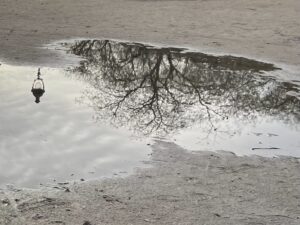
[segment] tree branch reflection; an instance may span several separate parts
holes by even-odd
[[[118,126],[128,126],[133,129],[148,134],[160,132],[168,133],[181,128],[190,126],[197,122],[206,120],[210,122],[212,129],[215,129],[214,122],[221,119],[226,119],[230,116],[240,117],[244,119],[251,119],[259,114],[271,115],[286,119],[288,115],[295,115],[299,120],[299,102],[296,98],[286,95],[286,91],[296,89],[288,83],[278,83],[274,78],[263,75],[261,71],[271,71],[277,69],[273,65],[243,58],[228,56],[217,57],[198,53],[191,53],[185,52],[181,49],[164,48],[160,49],[139,44],[122,43],[106,40],[88,40],[77,42],[71,46],[69,52],[85,58],[78,67],[71,69],[77,78],[86,81],[90,86],[79,101],[89,103],[95,109],[97,119],[104,120],[108,119]]]

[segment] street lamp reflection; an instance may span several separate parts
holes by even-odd
[[[40,69],[39,67],[38,71],[37,78],[34,80],[31,91],[33,95],[34,95],[36,99],[35,100],[36,103],[39,103],[40,101],[40,97],[42,97],[45,92],[45,88],[43,80],[40,76],[41,76]]]

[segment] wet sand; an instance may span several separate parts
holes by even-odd
[[[172,143],[164,142],[157,142],[152,146],[153,152],[151,164],[154,168],[139,170],[135,175],[122,179],[108,179],[101,182],[82,182],[78,181],[72,185],[59,185],[55,188],[47,188],[36,191],[21,191],[12,188],[4,194],[0,192],[0,197],[3,201],[0,205],[0,224],[32,225],[37,224],[68,224],[72,225],[103,224],[188,224],[211,224],[215,225],[232,224],[281,224],[298,225],[300,220],[300,209],[299,205],[300,191],[299,159],[286,157],[282,158],[238,157],[230,153],[199,152],[195,153],[188,152]]]
[[[7,61],[25,64],[43,64],[55,66],[61,61],[54,57],[52,52],[48,52],[39,47],[52,41],[77,37],[119,39],[164,44],[172,46],[183,46],[197,48],[203,52],[230,53],[247,56],[251,58],[261,59],[296,66],[300,63],[300,38],[299,34],[300,18],[299,14],[300,6],[299,0],[254,0],[250,1],[242,0],[229,0],[225,2],[221,0],[206,1],[202,0],[191,1],[187,0],[170,1],[166,0],[159,1],[151,0],[88,0],[83,2],[79,0],[50,1],[40,0],[31,1],[27,0],[20,1],[16,0],[2,0],[0,4],[0,57]]]
[[[12,187],[0,192],[0,224],[80,224],[215,224],[299,224],[300,207],[299,203],[300,193],[299,159],[288,157],[273,158],[251,157],[238,157],[230,153],[188,152],[171,143],[159,142],[153,146],[153,154],[151,164],[154,168],[139,170],[135,175],[122,179],[109,179],[97,182],[79,182],[75,184],[61,185],[56,188],[42,188],[38,190],[19,190]],[[79,37],[96,38],[111,38],[196,48],[205,52],[228,53],[247,56],[293,67],[298,67],[300,61],[299,10],[299,0],[277,1],[239,1],[235,0],[221,1],[141,1],[100,0],[30,1],[3,0],[0,4],[0,58],[5,62],[16,64],[63,66],[65,62],[58,53],[40,48],[52,41]]]

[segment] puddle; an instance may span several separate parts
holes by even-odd
[[[101,177],[122,176],[132,173],[135,167],[144,167],[142,160],[147,160],[151,149],[147,145],[148,141],[134,136],[125,129],[116,129],[108,125],[97,123],[92,118],[93,112],[90,108],[76,103],[76,98],[78,98],[86,87],[84,82],[72,79],[62,70],[45,68],[41,68],[41,77],[44,81],[45,91],[37,104],[32,92],[32,85],[37,73],[37,68],[0,65],[0,72],[0,186],[7,184],[13,184],[19,187],[36,187],[41,183],[45,185],[53,185],[61,182],[84,179],[92,179]]]
[[[95,117],[98,121],[109,121],[117,127],[125,126],[137,133],[168,138],[184,147],[194,150],[221,150],[232,151],[239,155],[255,154],[264,156],[287,155],[300,157],[299,123],[300,113],[299,87],[295,81],[281,81],[272,74],[279,74],[281,69],[271,64],[239,57],[227,56],[215,56],[193,52],[188,52],[183,49],[171,48],[158,48],[136,43],[129,43],[104,40],[83,40],[64,44],[68,52],[84,58],[79,66],[72,68],[72,77],[86,82],[89,86],[82,95],[80,102],[89,106],[94,109]]]
[[[255,154],[264,156],[287,155],[300,157],[299,123],[300,115],[299,87],[296,81],[279,81],[272,73],[281,69],[271,64],[239,57],[227,56],[214,56],[173,48],[158,48],[137,43],[130,43],[102,40],[83,40],[62,44],[68,53],[83,58],[78,65],[64,69],[41,68],[41,81],[37,76],[37,68],[0,65],[0,186],[10,183],[24,187],[34,187],[40,184],[53,184],[70,180],[91,179],[102,177],[121,176],[132,172],[135,167],[145,166],[142,161],[147,160],[150,149],[148,144],[152,138],[162,138],[173,141],[190,150],[221,150],[232,151],[239,155]],[[36,78],[37,84],[32,84]]]

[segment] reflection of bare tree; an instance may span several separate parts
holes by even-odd
[[[159,49],[139,44],[118,43],[110,41],[89,40],[77,42],[70,47],[70,52],[85,58],[74,70],[79,78],[88,82],[91,87],[85,92],[84,99],[91,103],[96,112],[99,119],[107,119],[108,115],[118,125],[130,124],[132,128],[148,133],[155,131],[169,132],[178,128],[189,126],[195,122],[208,119],[213,127],[214,119],[225,119],[232,115],[250,118],[257,113],[279,116],[283,117],[286,113],[299,115],[299,102],[295,98],[286,96],[286,91],[294,87],[278,83],[272,78],[261,75],[259,71],[270,71],[276,69],[273,65],[246,59],[228,56],[218,57],[197,53],[185,53],[178,49],[171,49],[167,48]]]

